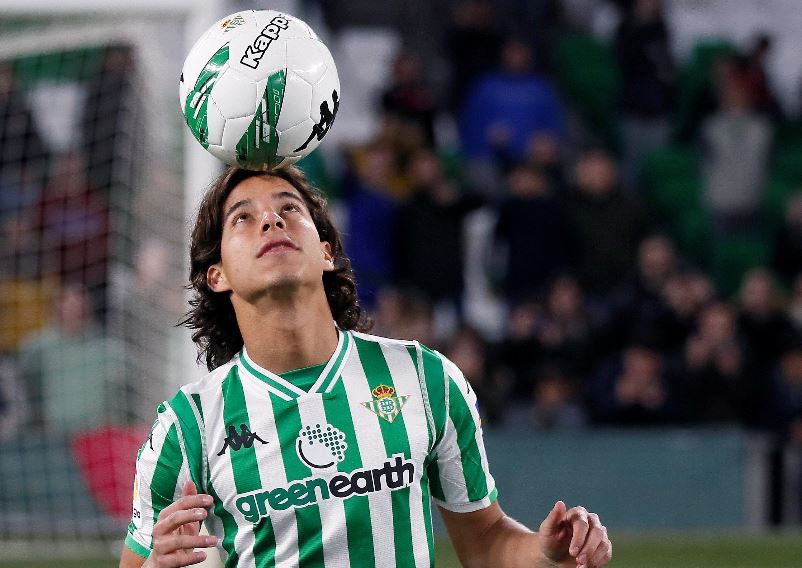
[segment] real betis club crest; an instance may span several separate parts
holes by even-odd
[[[399,396],[395,396],[395,388],[382,384],[371,390],[374,399],[370,401],[360,403],[381,418],[392,423],[400,413],[403,406],[409,398],[409,395]]]

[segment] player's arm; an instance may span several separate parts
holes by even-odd
[[[199,563],[206,559],[206,552],[193,549],[215,546],[218,542],[215,536],[199,535],[200,524],[207,515],[205,508],[212,504],[212,498],[208,495],[198,494],[193,481],[188,481],[183,485],[181,498],[162,510],[158,520],[153,529],[153,548],[147,559],[124,546],[119,568],[159,568],[188,566]]]
[[[597,516],[578,506],[567,511],[564,503],[558,502],[543,522],[538,533],[533,532],[504,514],[496,500],[497,492],[487,461],[475,393],[455,364],[441,355],[445,392],[442,398],[443,420],[434,415],[434,421],[438,426],[438,440],[433,450],[434,458],[429,469],[430,489],[461,561],[465,566],[476,567],[598,568],[610,560],[612,549],[606,530]]]
[[[494,567],[503,568],[598,568],[608,563],[612,555],[612,546],[606,532],[597,515],[587,512],[582,506],[567,510],[562,502],[558,502],[541,524],[539,532],[535,533],[504,514],[498,503],[494,502],[486,508],[468,513],[456,513],[440,507],[440,512],[461,563],[468,568]]]
[[[200,523],[207,513],[203,508],[212,505],[212,498],[207,495],[198,495],[185,451],[186,439],[181,444],[179,421],[167,403],[159,406],[157,420],[137,456],[132,519],[129,525],[120,567],[147,567],[186,566],[201,562],[206,553],[195,553],[192,548],[209,546],[217,542],[214,537],[199,536]]]

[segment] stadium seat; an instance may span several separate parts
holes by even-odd
[[[755,237],[732,237],[725,240],[718,240],[713,243],[712,270],[718,289],[725,297],[736,293],[744,274],[753,268],[767,264],[769,257],[769,248],[763,239]]]
[[[701,207],[702,183],[698,160],[694,149],[689,146],[676,146],[657,151],[649,155],[645,161],[643,171],[642,184],[647,200],[660,211],[670,215]]]
[[[612,47],[589,35],[577,35],[562,36],[557,42],[555,53],[558,84],[564,96],[577,111],[590,129],[601,137],[616,150],[620,147],[620,135],[617,116],[621,90],[621,74]]]

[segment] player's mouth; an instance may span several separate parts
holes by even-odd
[[[299,249],[290,239],[279,239],[277,240],[264,243],[260,248],[257,254],[257,258],[260,258],[267,254],[271,254],[290,251]]]

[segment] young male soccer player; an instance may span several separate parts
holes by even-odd
[[[475,396],[460,371],[448,358],[414,341],[399,341],[366,334],[367,321],[356,300],[355,278],[323,199],[310,187],[300,171],[290,167],[263,174],[230,167],[205,195],[191,239],[191,283],[196,293],[187,322],[211,373],[197,382],[183,387],[170,401],[161,405],[151,434],[138,452],[133,512],[120,567],[184,567],[202,561],[206,553],[192,550],[219,544],[216,537],[199,535],[199,521],[205,519],[210,533],[220,537],[219,548],[227,567],[430,567],[434,562],[430,497],[437,504],[460,559],[466,566],[599,568],[611,559],[611,544],[600,518],[581,507],[568,509],[558,501],[535,534],[503,514],[497,501],[494,481],[487,466]]]

